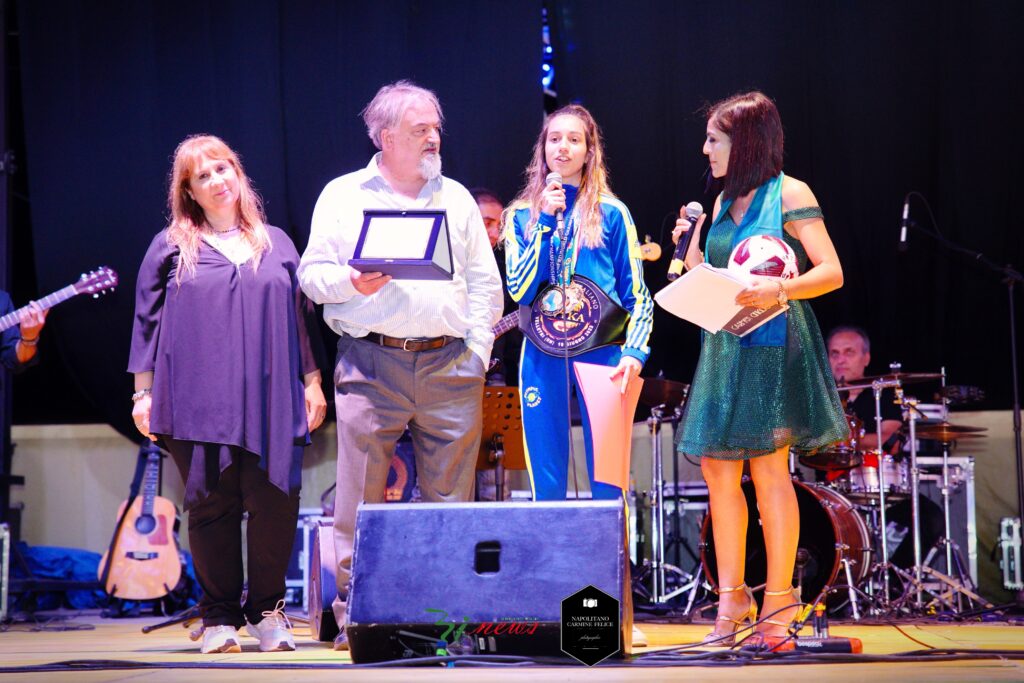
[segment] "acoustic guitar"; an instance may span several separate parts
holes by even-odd
[[[146,457],[142,494],[133,501],[125,516],[111,550],[101,558],[98,575],[102,582],[109,553],[111,564],[104,589],[112,597],[135,600],[151,600],[166,596],[178,583],[182,570],[177,541],[173,530],[178,511],[172,501],[157,495],[160,461],[159,452],[151,448]],[[121,518],[129,501],[125,500],[119,508],[117,520]]]
[[[95,270],[81,276],[80,280],[35,301],[44,311],[79,294],[90,294],[95,298],[114,288],[118,283],[118,274],[108,267],[100,267]],[[28,305],[0,317],[0,332],[6,330],[19,324],[22,313],[28,311]]]

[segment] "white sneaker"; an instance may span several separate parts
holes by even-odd
[[[283,599],[278,602],[274,610],[262,612],[263,619],[257,624],[247,623],[246,628],[248,634],[259,639],[259,647],[262,652],[279,651],[288,651],[295,650],[295,642],[290,632],[291,624],[284,612],[285,601]]]
[[[241,653],[240,638],[237,629],[229,625],[203,626],[202,635],[201,653],[205,654],[218,653]]]

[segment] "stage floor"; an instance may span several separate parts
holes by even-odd
[[[15,623],[0,635],[0,671],[17,676],[18,680],[48,681],[74,678],[80,682],[133,680],[218,681],[244,680],[251,682],[301,678],[305,682],[343,679],[377,681],[513,681],[517,680],[600,681],[683,680],[747,680],[792,682],[796,678],[818,681],[984,681],[1024,681],[1024,661],[1000,658],[960,661],[892,662],[799,664],[776,661],[763,664],[659,667],[656,672],[640,665],[645,654],[698,641],[708,630],[708,624],[687,625],[643,622],[642,626],[651,646],[637,649],[631,663],[619,660],[588,668],[582,666],[456,667],[353,668],[347,653],[335,652],[326,644],[311,641],[304,626],[295,628],[297,651],[282,653],[259,653],[255,640],[244,636],[242,654],[201,655],[180,624],[143,635],[140,628],[160,622],[155,618],[104,619],[95,613],[63,613],[58,618],[37,624]],[[888,655],[930,649],[1024,650],[1024,625],[996,624],[916,624],[876,625],[833,624],[832,634],[861,638],[866,656]],[[32,667],[62,663],[58,670],[32,671]]]

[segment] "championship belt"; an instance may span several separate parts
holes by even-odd
[[[628,311],[616,303],[592,281],[577,274],[566,288],[550,285],[540,292],[531,306],[519,306],[519,327],[530,341],[543,352],[555,356],[575,356],[603,346],[624,343],[626,329],[630,316]]]

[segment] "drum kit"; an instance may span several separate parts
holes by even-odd
[[[874,437],[883,448],[866,449],[862,444],[866,433],[860,419],[849,414],[850,438],[813,453],[791,453],[791,463],[800,516],[800,531],[795,576],[805,602],[821,601],[837,611],[847,609],[856,621],[866,614],[875,618],[943,612],[959,613],[992,606],[979,595],[952,532],[951,497],[959,483],[959,469],[951,465],[950,454],[958,442],[985,437],[982,428],[950,423],[948,405],[959,395],[946,386],[945,369],[938,373],[905,373],[894,363],[889,374],[864,378],[838,386],[841,393],[868,391],[874,398]],[[666,533],[665,498],[675,498],[676,515],[687,486],[679,483],[677,458],[672,457],[676,482],[666,484],[660,433],[662,423],[679,424],[689,385],[658,378],[646,380],[640,402],[650,408],[649,428],[652,442],[651,490],[645,492],[651,518],[650,555],[637,575],[640,596],[655,605],[664,605],[681,594],[688,593],[683,614],[689,614],[700,589],[716,588],[717,567],[709,514],[703,521],[700,533],[700,565],[690,574],[665,561],[666,542],[680,542],[677,523],[674,538]],[[934,545],[922,549],[920,490],[923,468],[918,465],[919,439],[929,442],[941,452],[941,476],[935,477],[941,497],[942,531]],[[745,572],[748,585],[760,586],[766,579],[765,545],[759,522],[753,483],[745,479],[742,486],[749,513]],[[895,504],[910,502],[909,534],[913,544],[913,565],[901,567],[891,563],[888,513]],[[890,388],[904,419],[897,438],[882,442],[882,393]],[[941,406],[927,417],[916,399],[904,393],[904,385],[941,382]],[[795,463],[824,473],[825,483],[805,483]],[[941,557],[946,561],[942,573],[934,566]]]

